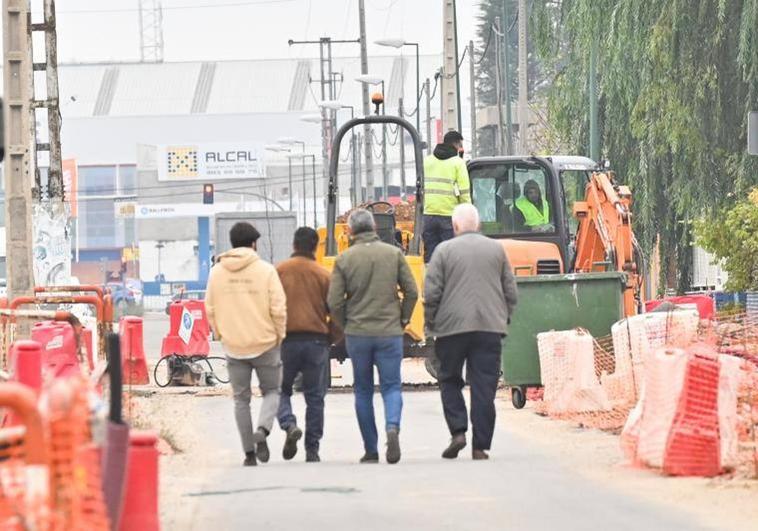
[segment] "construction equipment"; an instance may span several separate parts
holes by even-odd
[[[337,208],[339,196],[338,173],[341,140],[354,127],[369,125],[394,125],[406,131],[411,137],[415,159],[416,178],[415,207],[412,223],[397,224],[394,206],[384,201],[369,203],[366,207],[374,212],[378,233],[384,242],[401,246],[405,252],[406,260],[419,287],[423,288],[424,267],[421,245],[420,233],[413,228],[421,226],[423,198],[423,144],[415,128],[405,119],[394,116],[377,114],[349,120],[336,133],[331,153],[327,202],[327,226],[319,229],[320,242],[317,257],[318,261],[328,269],[332,270],[337,255],[348,248],[349,241],[345,223],[337,223]],[[411,320],[405,332],[406,338],[406,356],[428,356],[425,341],[422,304],[420,299],[416,305]],[[381,100],[373,100],[377,107],[381,104]]]
[[[468,163],[473,202],[480,214],[483,234],[502,241],[516,276],[619,271],[627,275],[624,303],[624,315],[634,315],[642,310],[642,256],[631,226],[631,194],[628,187],[616,184],[614,174],[588,158],[573,156],[553,156],[549,157],[498,157],[475,159]],[[525,187],[534,187],[535,182],[547,207],[548,223],[532,226],[524,225],[520,211],[527,200],[522,195]]]

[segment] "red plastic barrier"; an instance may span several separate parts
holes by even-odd
[[[169,309],[170,319],[170,329],[168,335],[163,339],[161,355],[165,356],[173,354],[185,356],[194,355],[208,355],[210,351],[209,337],[210,333],[210,326],[206,314],[204,302],[197,300],[180,300],[171,304]],[[193,323],[189,342],[185,342],[180,335],[180,330],[185,309],[191,314]]]
[[[13,380],[26,385],[39,394],[42,387],[42,348],[39,342],[31,340],[20,340],[13,343],[10,350],[10,361],[12,369]]]
[[[715,314],[715,303],[714,299],[706,295],[690,295],[686,296],[671,297],[648,301],[644,304],[646,312],[650,312],[654,310],[664,302],[669,302],[675,305],[693,304],[696,305],[701,319],[706,319],[710,320]]]
[[[686,370],[684,384],[666,445],[663,464],[663,472],[667,475],[712,477],[721,473],[720,442],[718,408],[719,374],[719,361],[715,352],[701,345],[693,348]]]
[[[13,343],[10,348],[9,358],[9,362],[12,372],[12,380],[26,386],[30,389],[38,396],[42,388],[42,348],[38,342],[29,340],[20,340]],[[9,411],[4,415],[0,414],[0,426],[18,426],[22,424],[22,420],[14,411]]]
[[[69,323],[54,321],[45,321],[34,324],[31,331],[31,339],[38,342],[41,346],[43,351],[42,361],[43,371],[49,373],[53,378],[74,376],[81,374],[77,352],[77,343],[74,329]]]
[[[154,432],[132,431],[130,435],[130,443],[128,459],[128,466],[124,496],[124,503],[119,527],[120,531],[151,531],[159,529],[158,508],[158,452],[157,447],[158,437]]]
[[[124,385],[143,385],[149,383],[148,371],[143,343],[143,322],[142,318],[133,316],[126,316],[121,319],[119,327]]]
[[[81,338],[83,345],[82,350],[86,351],[87,360],[90,371],[94,370],[95,345],[93,343],[93,333],[91,329],[86,328],[82,328],[81,333]]]

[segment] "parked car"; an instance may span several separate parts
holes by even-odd
[[[109,282],[106,286],[110,291],[117,318],[127,315],[142,315],[144,311],[142,285],[140,281],[135,279],[128,279],[123,282]]]
[[[172,296],[171,300],[168,301],[166,305],[166,314],[170,314],[170,307],[172,303],[182,300],[201,300],[201,301],[205,299],[205,290],[187,290],[176,293]]]

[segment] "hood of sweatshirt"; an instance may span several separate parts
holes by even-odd
[[[229,271],[234,272],[242,270],[259,259],[259,257],[253,248],[242,247],[240,248],[235,248],[222,254],[217,257],[217,263]]]
[[[453,157],[458,156],[458,150],[453,146],[447,144],[441,143],[443,144],[437,144],[433,152],[433,154],[437,159],[441,160],[445,160]]]

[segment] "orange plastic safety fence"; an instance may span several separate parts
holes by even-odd
[[[696,311],[678,311],[669,313],[651,313],[625,319],[613,326],[611,335],[593,339],[584,329],[538,334],[542,383],[545,389],[543,399],[534,406],[538,413],[575,422],[587,427],[617,432],[623,427],[630,412],[637,402],[643,385],[645,364],[652,350],[665,345],[686,345],[696,338],[699,320]]]
[[[48,492],[49,476],[47,466],[28,462],[27,430],[24,425],[0,428],[0,529],[9,531],[34,529],[51,530],[63,528],[50,510]]]
[[[87,399],[87,387],[84,379],[70,379],[66,381],[55,382],[49,391],[47,416],[49,420],[50,462],[52,504],[55,511],[66,524],[67,530],[108,530],[108,521],[100,481],[100,462],[96,449],[92,443],[89,422],[89,411]]]

